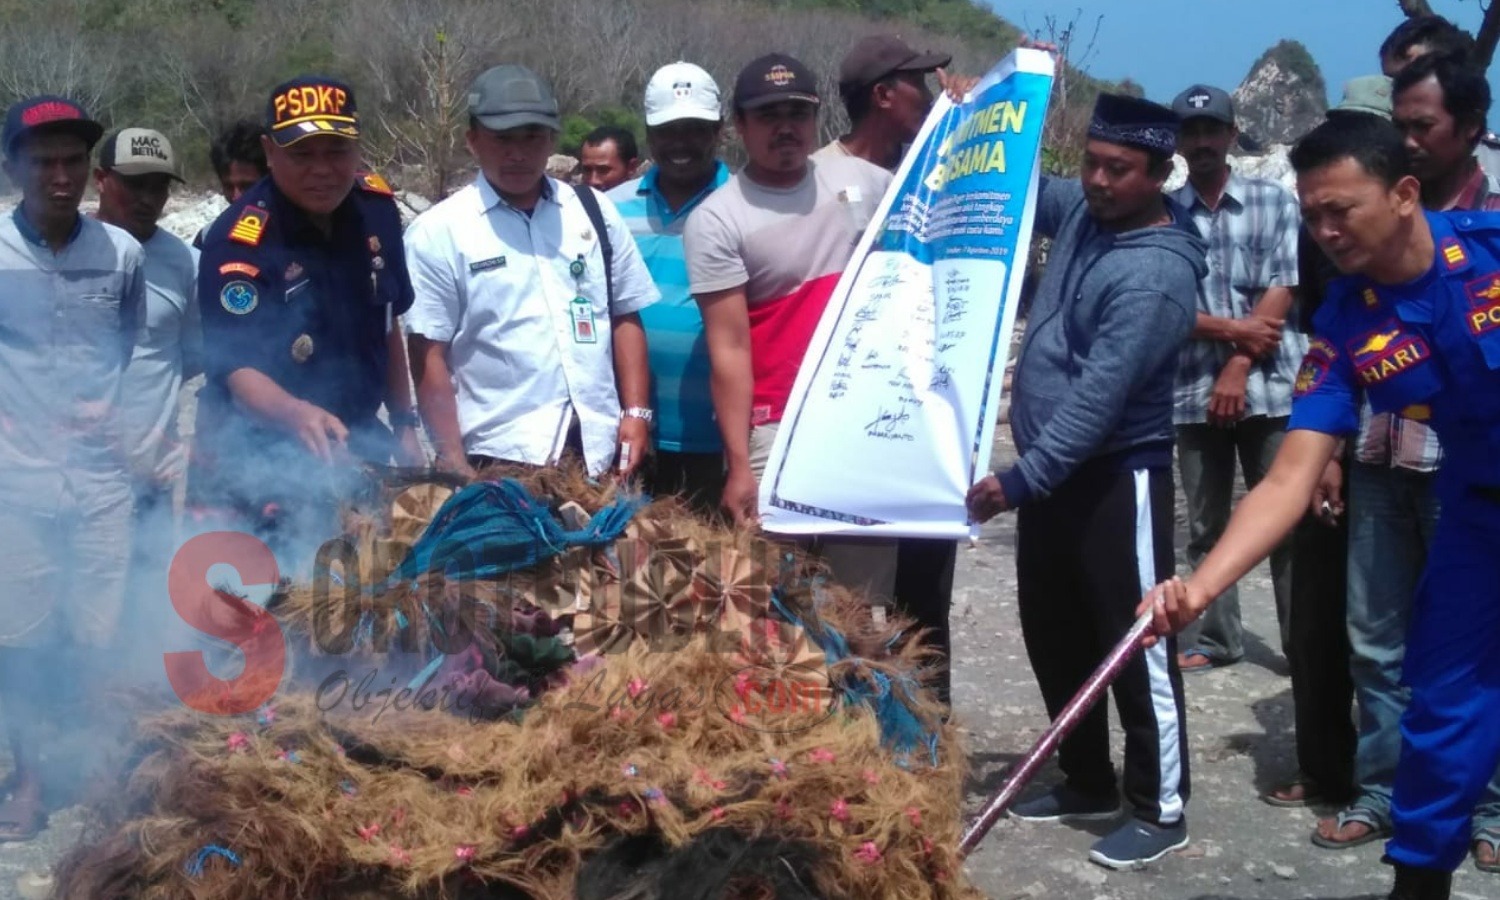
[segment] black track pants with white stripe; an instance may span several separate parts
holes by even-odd
[[[1134,624],[1136,608],[1147,589],[1173,572],[1173,487],[1170,469],[1122,471],[1096,462],[1083,466],[1054,493],[1019,510],[1017,549],[1020,617],[1026,648],[1050,716],[1056,717],[1106,655]],[[1113,684],[1113,696],[1125,733],[1124,795],[1138,817],[1158,824],[1173,824],[1181,817],[1190,791],[1181,675],[1176,664],[1176,642],[1169,639],[1136,657]],[[1118,782],[1111,762],[1107,708],[1100,702],[1061,746],[1058,761],[1071,787],[1093,795],[1114,793]]]

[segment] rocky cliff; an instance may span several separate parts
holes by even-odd
[[[1255,142],[1263,145],[1291,143],[1320,122],[1327,109],[1327,90],[1322,74],[1304,46],[1296,41],[1285,40],[1267,50],[1253,66],[1245,79],[1232,94],[1241,131]]]

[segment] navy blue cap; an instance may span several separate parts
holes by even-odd
[[[773,53],[758,58],[745,65],[737,77],[732,103],[736,110],[748,110],[784,101],[794,101],[816,104],[820,102],[816,87],[816,78],[808,68],[798,60],[786,54]]]
[[[1179,116],[1171,109],[1153,102],[1130,96],[1102,93],[1097,98],[1089,131],[1089,138],[1171,156],[1175,151],[1177,138],[1181,123]]]
[[[278,146],[288,146],[308,137],[324,135],[355,139],[360,135],[354,92],[346,82],[324,76],[303,75],[278,85],[271,93],[267,106],[265,124],[267,133]]]
[[[79,103],[63,97],[52,95],[40,95],[16,102],[7,111],[3,134],[4,153],[12,157],[19,141],[25,137],[38,131],[73,133],[84,139],[90,151],[103,135],[103,125],[89,118]]]

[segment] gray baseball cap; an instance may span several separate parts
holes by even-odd
[[[537,74],[522,66],[509,64],[490,68],[475,79],[468,92],[468,111],[486,129],[497,131],[537,124],[560,132],[561,126],[557,101],[550,86]]]
[[[1172,110],[1184,121],[1196,118],[1210,118],[1233,126],[1235,122],[1233,104],[1229,94],[1219,88],[1198,84],[1186,89],[1175,98],[1172,104]]]
[[[1393,110],[1392,79],[1383,75],[1371,75],[1353,78],[1345,83],[1342,101],[1328,113],[1332,114],[1353,112],[1376,115],[1388,120],[1392,118]]]

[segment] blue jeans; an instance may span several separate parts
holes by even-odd
[[[1355,462],[1347,478],[1350,536],[1348,554],[1348,626],[1351,649],[1351,670],[1359,713],[1359,738],[1355,767],[1360,796],[1352,804],[1367,809],[1389,822],[1395,769],[1401,750],[1400,720],[1410,697],[1401,677],[1412,607],[1438,517],[1439,503],[1432,489],[1436,475]],[[1500,777],[1497,773],[1475,814],[1474,830],[1500,826]]]

